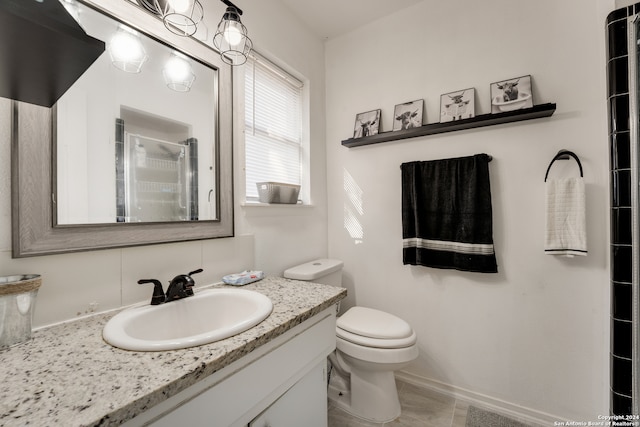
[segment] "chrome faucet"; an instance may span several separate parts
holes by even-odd
[[[140,279],[137,284],[154,283],[154,290],[150,305],[156,305],[181,299],[194,295],[192,287],[196,284],[191,275],[203,272],[203,269],[198,269],[187,274],[182,274],[175,277],[171,280],[165,296],[160,280],[152,279]]]

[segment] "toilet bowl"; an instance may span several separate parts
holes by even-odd
[[[331,374],[341,378],[329,383],[329,397],[338,406],[355,416],[378,423],[388,422],[398,417],[401,411],[394,375],[394,371],[401,369],[418,356],[417,339],[416,334],[406,322],[395,316],[379,310],[357,306],[351,308],[337,320],[336,335],[336,356],[330,358],[332,365],[337,369]]]
[[[389,313],[371,308],[357,306],[351,308],[338,318],[336,324],[336,351],[329,356],[332,367],[328,389],[329,399],[340,408],[357,417],[377,423],[389,422],[398,417],[401,411],[395,380],[394,372],[404,367],[418,356],[417,337],[410,325],[403,320]],[[284,274],[285,278],[337,285],[341,285],[341,276],[342,262],[337,260],[320,259],[286,270]]]

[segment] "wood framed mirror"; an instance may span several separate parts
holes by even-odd
[[[52,109],[15,101],[12,110],[12,207],[13,257],[20,257],[233,236],[232,133],[232,69],[223,63],[215,50],[193,38],[184,38],[167,31],[160,19],[131,3],[120,0],[83,0],[73,2],[82,7],[80,18],[97,13],[113,21],[112,28],[127,27],[143,35],[146,41],[181,56],[203,70],[211,70],[210,81],[204,85],[211,93],[203,98],[212,105],[210,114],[188,114],[189,118],[172,116],[170,107],[180,95],[163,86],[153,90],[166,91],[174,98],[148,103],[143,109],[140,105],[151,96],[143,92],[128,98],[142,101],[122,101],[125,97],[112,96],[116,104],[103,108],[101,98],[93,102],[111,113],[104,121],[113,126],[101,128],[97,119],[84,117],[85,106],[77,104],[78,99],[88,103],[92,102],[88,93],[96,84],[85,84],[80,96],[73,96],[73,85]],[[75,186],[81,188],[82,199],[95,199],[105,207],[96,217],[89,217],[82,204],[65,200],[66,216],[62,219],[61,196]],[[130,141],[127,166],[132,170],[129,184],[117,184],[122,176],[125,133]],[[83,147],[76,151],[75,144],[67,144],[75,135],[77,140],[98,140],[103,145],[97,153]],[[93,65],[117,76],[110,54],[106,51]],[[181,128],[182,135],[167,137],[154,133],[160,127]],[[160,207],[174,202],[182,207],[178,213],[160,213]],[[201,108],[191,100],[178,109],[200,112]],[[178,176],[179,183],[157,182],[160,176]],[[77,119],[83,131],[61,129]],[[167,166],[182,172],[150,171],[151,167]],[[128,207],[124,203],[125,187],[132,201]],[[119,135],[116,124],[125,121],[124,130]],[[195,74],[195,81],[202,86],[206,79]],[[60,157],[63,150],[74,152],[69,158]],[[136,151],[146,151],[143,159],[134,157]],[[201,161],[193,160],[194,145]],[[201,179],[192,177],[199,169],[203,174]],[[128,85],[129,92],[143,84]],[[93,161],[104,156],[101,166]],[[199,143],[206,140],[213,141],[209,146]],[[101,87],[103,94],[112,92]],[[160,193],[150,199],[151,192]]]

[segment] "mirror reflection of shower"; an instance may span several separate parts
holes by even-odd
[[[138,134],[125,134],[125,189],[124,222],[144,222],[197,220],[197,206],[193,206],[190,201],[197,198],[197,188],[189,182],[188,177],[194,175],[190,172],[185,151],[197,149],[197,145],[184,144],[151,139]]]
[[[116,158],[117,222],[153,222],[198,220],[198,143],[197,138],[192,137],[190,126],[136,111],[124,109],[120,112],[122,117],[116,120]],[[158,134],[160,127],[163,131]]]

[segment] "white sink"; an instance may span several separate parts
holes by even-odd
[[[263,294],[250,290],[226,288],[202,290],[193,296],[160,305],[153,305],[138,306],[123,310],[108,321],[103,330],[103,337],[106,342],[122,349],[138,351],[156,351],[180,349],[201,345],[224,339],[250,329],[268,317],[273,308],[271,300]]]

